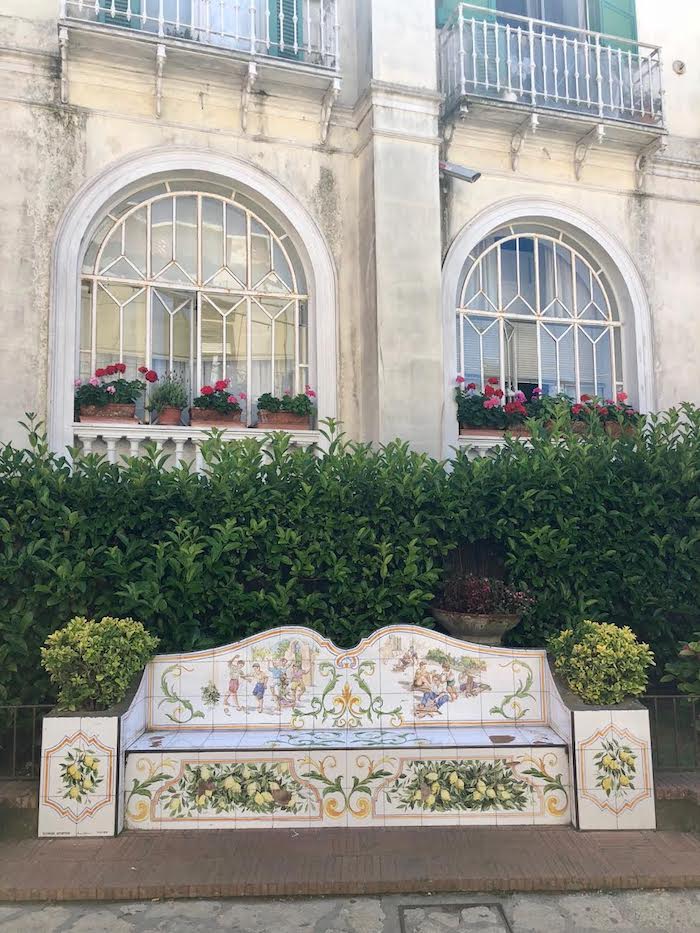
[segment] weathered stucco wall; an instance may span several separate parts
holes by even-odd
[[[634,151],[611,145],[592,150],[579,181],[574,178],[571,143],[552,131],[527,140],[517,171],[510,169],[510,133],[490,123],[465,121],[455,132],[448,158],[483,172],[478,185],[450,184],[446,236],[440,237],[441,209],[437,168],[439,135],[432,5],[421,0],[340,0],[342,88],[325,146],[319,139],[319,100],[299,94],[253,94],[246,133],[241,128],[240,83],[221,70],[169,61],[164,74],[162,116],[155,118],[153,68],[141,56],[121,62],[69,51],[69,102],[60,104],[56,3],[52,0],[5,0],[0,18],[0,105],[3,115],[0,149],[0,386],[0,439],[22,439],[16,423],[28,409],[46,415],[50,322],[50,261],[57,224],[72,197],[87,180],[134,152],[160,146],[186,146],[227,152],[259,167],[283,184],[313,217],[330,247],[337,274],[339,413],[352,437],[382,441],[399,434],[433,453],[445,452],[439,429],[445,404],[440,262],[455,235],[483,211],[508,199],[528,197],[558,202],[580,210],[621,243],[641,275],[651,309],[652,371],[648,375],[659,408],[687,399],[700,403],[700,380],[695,348],[700,344],[700,317],[696,314],[700,224],[700,82],[694,54],[700,45],[700,9],[686,3],[673,14],[653,0],[638,0],[639,38],[663,45],[669,143],[665,154],[655,157],[641,193],[635,190]],[[671,66],[676,58],[687,63],[686,74],[676,76]]]

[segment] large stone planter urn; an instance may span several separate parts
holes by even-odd
[[[432,607],[431,612],[434,618],[454,637],[464,641],[487,645],[500,645],[504,634],[516,626],[520,620],[520,615],[514,614],[475,614],[454,612]]]

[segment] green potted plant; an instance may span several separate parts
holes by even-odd
[[[566,629],[549,639],[548,648],[552,656],[555,670],[561,675],[569,688],[586,703],[606,706],[619,704],[629,697],[636,697],[643,694],[647,686],[649,665],[653,664],[654,657],[647,644],[639,641],[630,627],[584,620],[577,625]]]
[[[643,421],[643,416],[627,403],[628,395],[623,392],[618,392],[614,401],[583,393],[577,403],[563,393],[556,396],[541,398],[537,409],[532,415],[543,421],[548,430],[556,432],[570,428],[575,434],[586,434],[600,425],[611,437],[618,438],[625,434],[633,434]]]
[[[151,421],[157,418],[157,423],[163,425],[180,425],[182,412],[187,406],[187,394],[182,383],[174,373],[166,373],[166,375],[150,393],[146,408],[151,414]]]
[[[518,624],[523,613],[534,605],[535,598],[525,591],[514,588],[497,579],[472,575],[457,576],[447,580],[431,611],[434,618],[453,636],[467,641],[490,645],[499,645],[504,634]]]
[[[307,429],[311,427],[311,421],[314,410],[315,391],[307,384],[303,393],[292,396],[289,390],[280,398],[268,393],[263,394],[257,399],[258,417],[259,425],[275,429]]]
[[[676,682],[679,691],[693,698],[700,698],[700,632],[695,632],[694,640],[682,644],[678,652],[678,660],[666,664],[664,676],[660,680],[665,683]]]
[[[494,376],[488,378],[482,390],[478,390],[476,383],[465,383],[465,379],[460,375],[456,380],[455,396],[460,435],[483,435],[499,437],[507,432],[519,437],[528,437],[531,433],[524,423],[530,415],[525,394],[519,390],[514,392],[510,400],[504,402],[505,394],[499,385],[499,379]]]
[[[122,378],[126,370],[126,364],[119,362],[96,369],[94,375],[84,383],[79,379],[75,379],[75,406],[81,423],[121,423],[135,420],[135,403],[144,390],[146,384],[139,379],[129,380]],[[156,372],[143,365],[138,370],[148,383],[155,383],[158,379]]]
[[[201,387],[199,396],[194,399],[190,412],[191,423],[226,428],[241,427],[241,417],[242,407],[238,397],[232,394],[229,389],[229,378],[216,381],[213,385],[206,385]],[[240,393],[240,400],[246,400],[246,393]]]

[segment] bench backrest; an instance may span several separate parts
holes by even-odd
[[[152,730],[331,729],[361,728],[475,726],[487,723],[547,724],[549,680],[545,651],[482,646],[466,643],[417,626],[392,626],[377,631],[350,650],[341,649],[312,630],[290,626],[257,634],[235,644],[208,651],[155,657],[147,667],[148,728]]]

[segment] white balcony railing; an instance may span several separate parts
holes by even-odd
[[[61,0],[61,20],[77,21],[162,39],[178,39],[254,56],[266,56],[334,69],[338,68],[338,33],[337,0]]]
[[[470,96],[524,104],[533,109],[550,109],[631,123],[664,126],[660,48],[646,44],[552,23],[514,15],[496,14],[493,10],[463,2],[456,9],[439,35],[441,84],[448,109]]]

